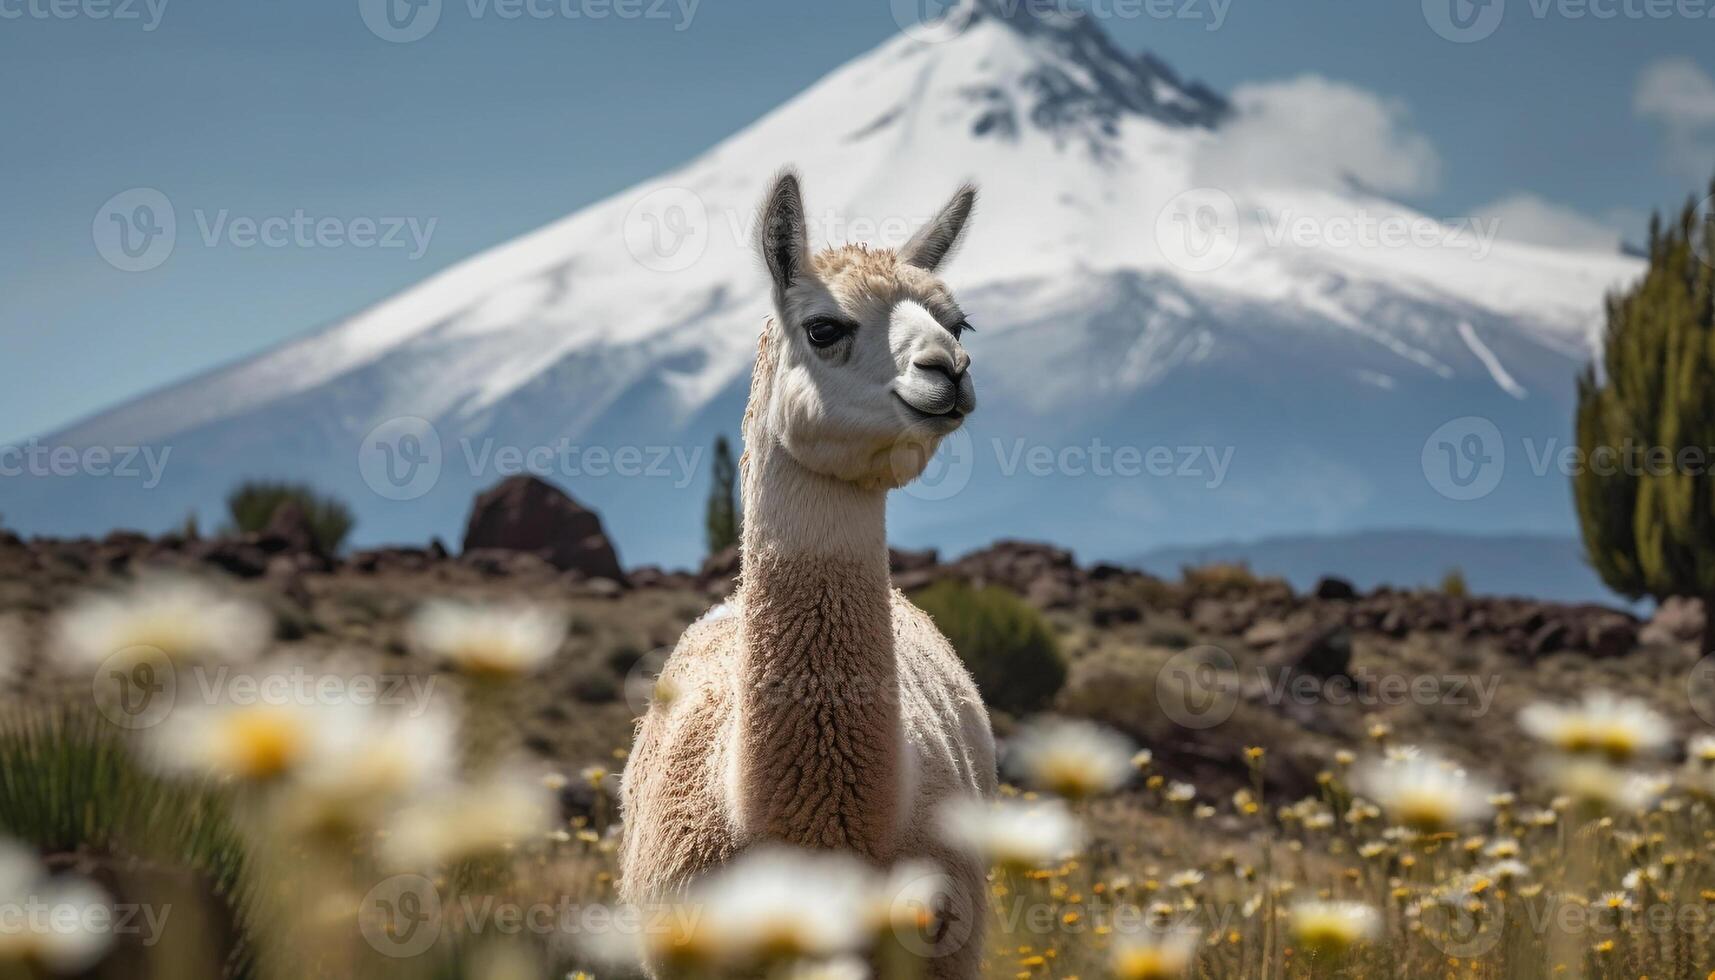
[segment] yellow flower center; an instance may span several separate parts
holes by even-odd
[[[271,711],[242,711],[228,719],[224,735],[227,740],[233,771],[248,779],[263,780],[279,777],[294,765],[303,752],[304,732],[288,718]]]

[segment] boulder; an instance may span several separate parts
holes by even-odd
[[[932,568],[938,564],[938,551],[934,548],[917,550],[889,548],[890,571],[894,573],[911,572]]]
[[[1312,592],[1315,598],[1325,600],[1351,600],[1357,598],[1357,590],[1350,581],[1334,576],[1325,576],[1316,582]]]
[[[1599,658],[1617,658],[1625,656],[1637,647],[1639,630],[1635,623],[1615,617],[1595,621],[1588,626],[1586,644],[1592,656]]]
[[[1688,597],[1669,597],[1661,602],[1655,614],[1641,632],[1639,639],[1646,643],[1668,645],[1699,642],[1705,627],[1706,617],[1703,601]]]
[[[598,515],[584,507],[556,487],[532,475],[518,475],[504,481],[475,498],[463,541],[463,551],[509,551],[536,555],[561,571],[574,571],[588,578],[606,578],[624,584],[626,579],[614,549],[604,531]]]
[[[1298,671],[1320,678],[1349,677],[1353,651],[1353,642],[1350,630],[1342,624],[1334,623],[1315,627],[1291,639],[1264,659],[1266,665],[1271,669]]]
[[[1530,636],[1527,646],[1527,653],[1533,658],[1544,656],[1565,649],[1570,637],[1570,631],[1564,622],[1550,620]]]

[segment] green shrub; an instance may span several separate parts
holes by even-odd
[[[215,786],[162,779],[141,766],[123,734],[91,709],[67,706],[33,711],[11,706],[0,718],[0,836],[22,842],[45,854],[72,854],[123,873],[120,880],[135,884],[141,870],[182,869],[189,872],[211,900],[225,907],[220,931],[224,948],[220,951],[229,978],[254,976],[252,883],[246,873],[245,848],[232,819],[230,798]],[[176,896],[143,894],[131,897],[159,901]],[[147,880],[170,880],[171,870]]]
[[[1458,598],[1463,598],[1469,595],[1468,583],[1461,568],[1455,567],[1446,572],[1441,580],[1440,591],[1446,596]]]
[[[917,593],[912,600],[932,617],[972,673],[987,704],[1015,713],[1034,711],[1046,707],[1066,681],[1067,670],[1048,622],[1033,608],[1005,589],[993,586],[977,589],[953,580],[942,580]]]
[[[264,531],[280,506],[289,502],[296,503],[303,511],[319,546],[329,555],[337,553],[354,524],[352,512],[344,503],[335,498],[321,494],[308,485],[269,481],[247,481],[228,494],[226,502],[230,520],[229,532],[250,533]]]
[[[1215,562],[1197,566],[1186,566],[1181,569],[1183,583],[1186,588],[1201,594],[1225,594],[1250,592],[1257,588],[1261,582],[1246,562]]]

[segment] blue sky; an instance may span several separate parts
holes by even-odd
[[[0,0],[0,119],[4,220],[0,252],[0,443],[46,432],[116,402],[322,326],[479,251],[686,160],[899,29],[888,0],[530,0],[539,16],[508,17],[523,0],[446,0],[432,31],[417,41],[390,43],[366,25],[360,0],[102,0]],[[1436,174],[1406,198],[1440,217],[1465,217],[1528,193],[1543,235],[1585,235],[1602,225],[1636,235],[1649,208],[1680,202],[1715,166],[1715,0],[1490,0],[1483,39],[1455,44],[1431,28],[1440,0],[1098,0],[1092,8],[1124,47],[1148,50],[1221,90],[1312,74],[1352,84],[1397,104],[1437,158]],[[163,193],[183,223],[170,258],[145,272],[123,272],[102,256],[100,214],[109,200],[139,187]],[[274,245],[247,242],[248,222],[300,215],[300,228]],[[366,219],[379,241],[397,221],[399,247],[361,247]],[[326,217],[352,238],[317,239],[313,222]]]

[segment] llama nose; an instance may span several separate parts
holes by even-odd
[[[963,351],[954,353],[950,362],[944,357],[937,357],[931,360],[916,361],[913,366],[924,371],[938,373],[946,377],[951,384],[957,386],[968,370],[970,359],[968,354]]]

